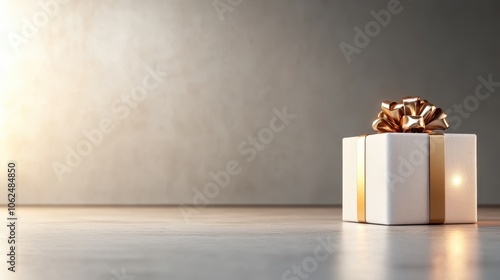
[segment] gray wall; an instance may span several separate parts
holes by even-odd
[[[374,20],[369,11],[387,9],[389,1],[295,1],[273,0],[214,1],[209,0],[145,1],[72,1],[52,7],[45,23],[38,0],[3,3],[0,12],[1,41],[0,46],[0,163],[5,164],[10,158],[18,161],[19,200],[26,204],[173,204],[197,202],[219,204],[339,204],[341,200],[341,138],[371,132],[371,124],[383,99],[395,100],[408,95],[418,95],[446,109],[453,120],[453,132],[478,134],[478,201],[482,204],[500,204],[500,190],[495,172],[500,169],[497,126],[500,87],[493,87],[494,92],[476,104],[474,95],[480,76],[500,81],[500,41],[498,37],[500,3],[496,1],[467,2],[451,1],[401,1],[389,23],[353,54],[349,64],[339,46],[343,42],[354,46],[355,27],[362,27]],[[201,190],[212,181],[210,172],[227,169],[227,164],[233,173],[227,186],[217,190],[211,184],[212,198],[196,196],[194,189]],[[252,158],[247,137],[260,134],[271,138]],[[283,126],[273,118],[285,107],[295,117]],[[102,127],[103,133],[89,146],[84,132]],[[73,157],[67,163],[68,149],[88,153],[79,162]],[[37,14],[36,33],[24,24],[23,17],[31,22]],[[462,115],[452,106],[466,102],[468,107]],[[150,79],[150,69],[158,68],[162,76]],[[139,101],[121,101],[133,92]],[[225,11],[219,16],[214,4]],[[147,88],[139,95],[145,79]],[[1,168],[1,178],[5,178],[5,168]]]

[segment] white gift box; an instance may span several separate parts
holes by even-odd
[[[429,150],[430,136],[425,133],[381,133],[367,136],[365,144],[364,181],[365,218],[367,223],[390,225],[415,224],[430,224],[430,171]],[[476,134],[444,134],[444,223],[477,223],[477,190],[476,147]],[[343,138],[343,221],[358,222],[358,158],[358,137]]]

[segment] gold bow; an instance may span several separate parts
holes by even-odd
[[[378,118],[372,124],[373,129],[379,132],[393,132],[416,133],[420,133],[424,132],[428,133],[434,130],[446,130],[449,126],[446,120],[447,115],[441,108],[437,108],[426,100],[422,100],[418,97],[406,97],[400,102],[383,101],[381,107],[382,111],[378,114]]]

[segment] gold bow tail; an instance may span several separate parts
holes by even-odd
[[[382,111],[378,114],[378,118],[372,124],[373,129],[380,133],[425,133],[429,134],[429,148],[431,152],[429,154],[429,224],[441,224],[445,222],[445,143],[443,133],[434,131],[449,129],[449,125],[446,120],[447,115],[442,109],[437,107],[425,100],[422,100],[418,97],[406,97],[400,102],[383,101],[381,107]],[[362,135],[358,137],[357,144],[357,210],[358,222],[366,223],[366,139],[369,135]]]

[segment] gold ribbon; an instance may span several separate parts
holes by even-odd
[[[443,224],[445,221],[445,144],[444,135],[441,133],[433,133],[429,135],[429,224]]]
[[[373,129],[380,133],[389,132],[418,133],[429,133],[429,224],[441,224],[445,222],[445,146],[444,135],[433,130],[446,130],[449,126],[446,120],[447,116],[443,110],[434,106],[426,100],[421,101],[419,97],[404,97],[400,103],[396,102],[384,101],[381,106],[382,110],[372,125]],[[366,137],[369,135],[360,135],[357,140],[357,220],[361,223],[366,223]]]
[[[366,223],[366,181],[365,183],[366,175],[366,171],[365,173],[366,165],[366,137],[369,135],[359,135],[357,141],[357,218],[358,222],[362,223]]]

